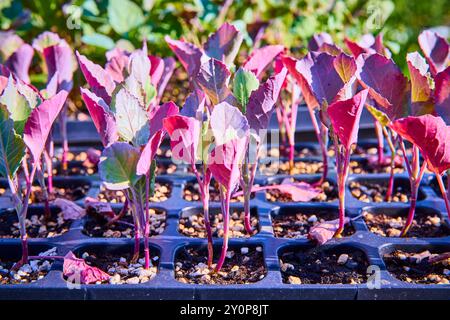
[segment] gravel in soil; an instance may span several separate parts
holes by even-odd
[[[351,193],[354,197],[360,201],[368,203],[371,202],[385,202],[385,197],[387,190],[387,184],[366,183],[362,184],[356,181],[351,181],[349,186]],[[409,201],[410,193],[410,189],[406,189],[402,186],[394,186],[392,198],[392,202],[400,202],[405,203]]]
[[[96,165],[76,161],[72,161],[68,163],[68,168],[66,172],[65,173],[62,169],[62,165],[60,163],[56,164],[53,168],[53,175],[56,176],[61,176],[65,175],[72,176],[87,176],[91,175],[96,174],[98,173],[98,169]]]
[[[203,213],[199,213],[180,218],[179,223],[179,232],[188,237],[201,238],[206,238],[207,236],[204,221]],[[257,216],[251,215],[251,223],[253,228],[253,232],[250,236],[245,230],[244,221],[245,212],[241,211],[235,211],[230,215],[229,232],[229,236],[232,238],[238,238],[249,237],[258,233],[259,227]],[[213,237],[223,237],[224,230],[223,229],[223,217],[222,213],[214,214],[210,213],[210,220],[212,233]]]
[[[28,264],[23,265],[19,270],[15,271],[10,270],[18,260],[0,259],[0,285],[22,284],[31,283],[35,282],[42,279],[47,275],[51,268],[52,262],[47,260],[30,260]]]
[[[185,247],[178,252],[175,263],[175,274],[176,280],[183,283],[200,284],[219,284],[223,285],[232,284],[246,284],[258,282],[264,278],[267,272],[263,258],[262,247],[250,248],[251,247],[231,248],[227,253],[227,257],[221,271],[214,273],[215,263],[208,269],[207,262],[207,253],[206,248],[197,249]],[[220,249],[215,249],[214,261],[218,261]]]
[[[369,163],[365,160],[360,160],[352,159],[349,164],[350,172],[350,174],[365,174],[386,173],[390,173],[391,169],[389,165],[375,166]],[[405,171],[403,167],[404,166],[398,166],[394,168],[394,172],[395,174],[402,173]]]
[[[268,164],[261,164],[259,167],[261,174],[266,175],[283,174],[315,174],[323,172],[323,163],[319,161],[294,161],[294,165],[292,173],[290,171],[289,161],[283,161],[282,159],[279,161],[275,161]]]
[[[445,237],[450,235],[450,230],[443,219],[438,214],[430,215],[423,215],[416,212],[413,222],[407,234],[407,237],[421,238],[425,238]],[[363,215],[365,222],[371,232],[384,237],[399,237],[402,229],[406,222],[406,216],[391,216],[383,214],[373,214],[366,211]]]
[[[365,255],[362,251],[356,250],[346,250],[342,253],[323,251],[320,247],[304,251],[287,251],[280,256],[280,265],[282,274],[283,282],[289,284],[361,284],[367,281],[366,271],[369,264]]]
[[[289,156],[289,152],[288,148],[284,147],[285,148],[281,147],[280,146],[281,150],[277,147],[273,147],[268,149],[264,155],[264,152],[262,157],[261,155],[261,158],[266,157],[272,157],[276,158],[283,157],[287,157]],[[310,157],[319,156],[319,152],[317,150],[304,147],[306,148],[295,148],[294,154],[294,158],[303,158]]]
[[[144,269],[144,258],[140,258],[136,263],[132,263],[132,252],[125,254],[95,253],[84,252],[81,257],[81,258],[85,259],[86,263],[103,271],[110,275],[109,281],[99,282],[95,284],[111,284],[115,285],[128,284],[133,284],[146,283],[155,277],[157,273],[157,268],[159,257],[152,254],[152,250],[150,248],[151,264],[150,269]]]
[[[157,168],[156,173],[157,175],[168,174],[173,174],[177,170],[177,166],[176,165],[172,163],[168,164],[158,163],[157,161]]]
[[[82,199],[87,193],[90,187],[89,185],[77,185],[79,186],[67,187],[59,187],[53,186],[53,192],[49,194],[49,201],[53,201],[57,198],[61,198],[66,199],[72,201],[76,201]],[[44,203],[45,201],[44,193],[42,192],[42,188],[39,186],[33,186],[30,198],[29,203],[32,204]]]
[[[83,233],[90,237],[103,238],[134,238],[134,224],[132,216],[129,213],[121,219],[113,224],[109,225],[107,219],[103,216],[97,213],[88,211],[88,216],[83,229]],[[160,235],[164,230],[166,226],[166,212],[161,210],[149,209],[150,215],[150,236]]]
[[[312,227],[324,222],[338,219],[337,214],[326,212],[317,212],[317,214],[306,214],[299,212],[295,214],[285,214],[272,217],[272,224],[275,237],[280,238],[286,238],[305,239]],[[356,232],[349,222],[345,227],[343,233],[344,237],[350,236]]]
[[[125,193],[122,191],[115,191],[102,188],[98,196],[99,201],[103,202],[116,203],[124,203],[126,199]],[[165,201],[170,197],[171,191],[171,186],[168,184],[155,183],[155,194],[151,197],[149,199],[150,202],[161,202]]]
[[[187,201],[201,201],[200,194],[200,189],[198,183],[187,183],[184,189],[183,194],[183,199]],[[220,202],[220,197],[218,189],[216,186],[214,182],[213,181],[210,185],[209,189],[210,197],[210,201],[216,202]],[[231,198],[231,202],[241,202],[245,201],[243,196],[238,196],[240,197],[235,197]],[[250,196],[253,198],[254,196],[255,195]]]
[[[73,220],[64,220],[64,214],[61,212],[57,213],[52,213],[51,217],[47,220],[43,214],[39,215],[33,215],[25,220],[26,229],[28,237],[33,238],[52,238],[63,234],[69,231],[72,221]],[[5,212],[0,214],[0,238],[19,238],[20,234],[18,220],[15,211],[13,212]]]
[[[391,253],[387,254],[383,257],[389,272],[398,279],[409,283],[422,284],[450,284],[450,258],[433,264],[429,262],[429,258],[438,255],[427,250],[420,252],[408,252],[400,250],[397,250]]]
[[[309,202],[330,202],[335,201],[338,197],[338,193],[337,189],[334,185],[327,181],[326,181],[321,185],[323,192]],[[278,190],[273,189],[266,191],[266,200],[270,202],[293,202],[291,195],[283,193]]]

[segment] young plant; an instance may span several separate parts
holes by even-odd
[[[50,97],[63,90],[70,92],[73,86],[73,74],[77,68],[76,60],[72,50],[65,40],[61,39],[57,34],[50,32],[44,32],[33,41],[33,46],[43,57],[47,71],[47,86],[45,92],[45,97]],[[60,130],[63,143],[62,166],[63,172],[67,172],[67,156],[69,149],[67,134],[67,105],[62,111],[59,118]],[[53,140],[50,138],[44,154],[46,160],[48,179],[48,189],[51,194],[53,191],[53,183],[52,179],[53,173],[52,163],[53,153]]]
[[[172,103],[161,105],[154,103],[157,98],[157,91],[152,84],[152,66],[145,45],[143,50],[138,50],[129,56],[129,62],[124,71],[127,76],[121,83],[116,84],[111,76],[102,68],[92,63],[82,56],[78,56],[81,67],[92,89],[104,97],[100,97],[88,90],[82,89],[82,95],[96,127],[105,146],[99,165],[99,173],[106,187],[111,190],[125,190],[127,201],[124,207],[129,206],[133,215],[135,231],[135,243],[133,260],[137,260],[139,256],[140,237],[144,237],[144,246],[145,268],[150,268],[149,238],[150,234],[150,226],[149,199],[154,191],[155,170],[156,166],[154,159],[164,136],[163,120],[167,117],[178,113],[178,107]],[[106,102],[104,98],[110,101],[110,105]]]
[[[323,173],[321,179],[315,184],[320,185],[326,180],[328,174],[327,143],[328,129],[323,120],[320,127],[315,114],[317,109],[321,110],[335,101],[343,88],[346,80],[348,80],[346,74],[344,80],[333,64],[336,57],[326,52],[309,52],[307,56],[300,60],[286,56],[282,56],[283,63],[290,73],[295,79],[300,87],[305,101],[307,105],[316,136],[321,148],[323,165]]]
[[[390,176],[388,184],[388,189],[385,197],[386,201],[391,201],[394,183],[394,174],[396,155],[396,143],[397,139],[395,133],[386,124],[390,121],[406,116],[407,110],[405,101],[407,85],[407,80],[403,75],[401,71],[391,59],[377,53],[372,54],[363,54],[359,55],[356,61],[357,65],[357,70],[356,74],[359,84],[364,88],[369,89],[369,94],[373,101],[368,101],[368,109],[371,113],[378,121],[382,127],[383,133],[388,143],[391,152],[390,165]],[[386,117],[389,119],[387,122],[382,119]]]
[[[394,121],[390,126],[404,139],[408,140],[419,149],[424,159],[418,175],[418,182],[416,188],[411,190],[411,208],[415,205],[420,179],[426,167],[435,174],[441,192],[444,200],[449,218],[450,218],[450,201],[447,196],[444,184],[442,180],[442,175],[445,171],[450,169],[450,126],[446,125],[442,118],[429,115],[414,117],[411,116]],[[411,218],[411,209],[407,223],[402,234],[405,234],[412,222],[414,210]],[[409,172],[417,169],[411,167],[405,156],[405,161]]]
[[[16,76],[25,83],[30,84],[29,70],[32,60],[34,54],[34,50],[30,45],[26,43],[17,35],[11,31],[0,31],[0,64],[2,64],[6,67]]]
[[[290,174],[293,174],[294,168],[295,146],[295,137],[298,109],[301,98],[301,90],[291,75],[287,75],[283,87],[286,91],[289,98],[283,99],[281,94],[278,102],[278,106],[276,109],[277,118],[280,130],[281,142],[284,147],[287,141],[289,148],[289,168]],[[281,71],[284,66],[281,59],[277,58],[275,62],[275,72]]]
[[[37,91],[10,75],[8,84],[0,98],[0,174],[7,179],[13,199],[19,222],[19,228],[22,244],[22,259],[16,264],[16,268],[28,262],[28,242],[25,222],[32,189],[32,183],[40,166],[41,157],[54,122],[61,111],[68,95],[64,90],[47,100],[43,99]],[[20,165],[28,178],[24,191],[22,191],[22,182],[18,170]],[[26,153],[30,155],[31,163],[31,172],[28,169]]]
[[[181,63],[186,70],[193,84],[197,101],[203,101],[203,91],[206,97],[205,106],[201,111],[207,117],[218,104],[225,101],[234,106],[239,106],[241,111],[254,125],[255,134],[249,138],[253,143],[248,145],[256,146],[252,152],[257,155],[250,159],[250,149],[246,153],[246,157],[241,185],[244,191],[245,221],[246,231],[251,234],[252,230],[250,222],[250,195],[257,167],[257,157],[260,147],[260,141],[259,137],[267,128],[271,114],[285,76],[285,72],[280,72],[278,76],[270,78],[265,83],[259,84],[264,72],[274,58],[284,50],[283,46],[272,45],[254,49],[242,66],[235,74],[232,86],[228,85],[231,74],[230,69],[237,54],[242,41],[242,34],[232,25],[225,23],[213,34],[209,38],[202,48],[181,40],[173,40],[166,36],[166,41]],[[204,181],[200,185],[211,182],[204,176]],[[204,169],[205,176],[209,171]]]
[[[188,164],[195,175],[200,189],[200,197],[202,202],[205,227],[207,233],[208,249],[208,266],[211,266],[213,259],[213,247],[212,232],[209,217],[209,189],[211,181],[211,172],[208,167],[207,162],[207,158],[208,148],[211,142],[208,135],[209,121],[205,119],[206,112],[205,107],[205,100],[204,96],[199,102],[197,94],[191,94],[187,99],[185,104],[182,109],[180,115],[175,115],[164,119],[163,125],[170,137],[171,142],[172,156],[176,161],[181,161]],[[201,165],[200,173],[197,168],[197,164]]]
[[[247,148],[249,131],[249,126],[247,120],[240,110],[226,102],[222,102],[214,107],[211,117],[210,125],[215,140],[213,149],[208,158],[208,167],[213,177],[219,184],[219,188],[224,222],[223,227],[224,232],[223,239],[223,243],[220,257],[215,268],[216,272],[220,271],[224,263],[228,247],[230,206],[231,196],[239,185],[242,167]]]
[[[335,148],[336,165],[339,200],[339,223],[338,228],[335,233],[335,236],[339,237],[343,231],[345,223],[345,188],[348,175],[349,163],[352,149],[352,145],[356,144],[358,134],[360,117],[365,104],[368,93],[367,88],[349,99],[337,101],[327,107],[326,111],[330,121],[330,132]]]

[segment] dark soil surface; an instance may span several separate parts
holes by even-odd
[[[184,218],[180,218],[179,223],[179,232],[188,237],[203,238],[207,237],[204,221],[203,213],[198,213]],[[229,236],[232,238],[239,238],[252,236],[245,231],[244,222],[244,217],[245,213],[243,212],[233,211],[230,216],[229,231]],[[222,213],[214,214],[210,214],[210,220],[213,237],[223,237],[224,230],[223,229],[223,217]],[[253,235],[257,233],[259,229],[258,218],[251,214],[251,223],[253,227]]]
[[[323,172],[323,163],[318,161],[294,161],[294,166],[292,174],[315,174]],[[281,159],[269,164],[260,164],[259,168],[262,174],[268,175],[281,174],[289,174],[290,172],[289,161]]]
[[[387,266],[388,271],[395,277],[406,282],[420,284],[450,284],[450,258],[433,264],[429,262],[429,258],[434,256],[433,252],[425,251],[414,253],[398,250],[391,253],[384,255],[384,260]]]
[[[157,169],[156,171],[157,175],[168,174],[172,174],[177,170],[177,166],[175,164],[171,163],[169,164],[157,162]]]
[[[360,201],[369,203],[370,202],[385,202],[385,195],[387,191],[387,184],[365,183],[363,184],[356,181],[349,182],[349,187],[352,195]],[[392,202],[401,202],[405,203],[409,201],[410,194],[410,190],[403,187],[394,185],[393,193],[392,198]]]
[[[116,203],[125,203],[126,197],[123,191],[114,191],[106,189],[102,189],[98,196],[99,201],[103,202]],[[171,191],[171,187],[169,184],[165,184],[155,183],[155,193],[153,197],[149,198],[149,202],[159,202],[166,201],[170,197]]]
[[[251,248],[243,247],[239,249],[229,249],[225,262],[220,272],[214,272],[215,263],[208,269],[207,262],[207,254],[206,249],[182,248],[177,255],[176,260],[175,276],[178,281],[183,283],[204,284],[220,284],[224,285],[231,284],[247,284],[257,282],[263,279],[268,271],[265,268],[262,251],[262,247]],[[214,261],[218,261],[220,249],[216,247]]]
[[[282,238],[306,238],[311,228],[314,226],[324,222],[334,220],[338,218],[337,214],[326,212],[317,212],[317,214],[306,214],[299,212],[300,213],[285,215],[277,215],[272,218],[272,224],[275,237]],[[350,236],[356,232],[349,222],[348,224],[346,224],[343,232],[343,236]]]
[[[326,181],[322,184],[322,188],[324,192],[319,195],[314,199],[309,202],[330,202],[338,199],[338,194],[337,187]],[[278,190],[266,190],[266,199],[271,202],[293,202],[292,197],[288,194],[283,193]]]
[[[64,220],[63,213],[59,212],[60,213],[53,213],[48,221],[45,219],[44,215],[33,215],[25,221],[28,238],[50,238],[59,236],[69,231],[72,221],[70,220]],[[18,226],[18,220],[15,211],[13,212],[5,212],[0,214],[0,238],[20,238],[20,232]]]
[[[32,260],[27,264],[23,266],[17,271],[12,271],[11,269],[18,260],[14,260],[4,259],[0,258],[0,285],[23,284],[32,283],[42,279],[47,275],[50,270],[52,262],[47,260]]]
[[[356,147],[354,146],[352,151],[352,155],[363,156],[363,157],[377,155],[378,151],[377,147],[369,147],[357,145]],[[333,145],[330,145],[328,149],[328,156],[334,159],[335,155],[335,149]]]
[[[92,212],[88,212],[88,216],[84,226],[83,233],[91,237],[104,238],[130,238],[134,237],[134,224],[132,216],[128,214],[118,221],[110,225],[107,224],[107,221],[104,216]],[[165,211],[150,209],[150,236],[160,235],[164,231],[166,224],[166,215]]]
[[[159,257],[152,254],[152,250],[150,250],[151,262],[151,267],[147,270],[144,269],[144,260],[141,252],[140,259],[134,263],[131,262],[132,256],[132,252],[119,254],[101,253],[96,252],[96,253],[85,252],[80,256],[90,265],[96,267],[112,276],[108,281],[97,283],[108,284],[113,284],[117,285],[122,284],[136,284],[148,282],[156,276]]]
[[[390,173],[391,169],[389,165],[381,165],[383,166],[374,165],[370,163],[366,160],[360,160],[352,159],[349,164],[350,166],[350,174],[363,174],[386,173]],[[403,173],[405,171],[403,167],[404,166],[397,166],[393,169],[395,174],[399,173]]]
[[[187,183],[184,189],[183,199],[187,201],[201,201],[201,200],[198,183]],[[210,197],[210,201],[216,202],[220,202],[220,197],[218,187],[216,187],[215,182],[211,182],[209,189]],[[240,197],[235,197],[231,199],[231,202],[241,202],[245,201],[243,196],[238,196]],[[252,198],[255,196],[253,195],[250,197]]]
[[[421,215],[416,212],[413,222],[407,234],[407,237],[412,237],[419,238],[424,237],[428,238],[441,237],[445,237],[450,235],[450,230],[443,219],[437,214],[433,215]],[[406,216],[391,216],[383,214],[373,214],[365,212],[363,216],[366,223],[370,231],[381,236],[395,237],[399,236],[403,227],[406,222]]]
[[[366,271],[369,264],[365,255],[362,251],[356,250],[346,250],[345,253],[338,253],[322,251],[316,248],[305,251],[287,251],[280,256],[280,260],[283,282],[291,284],[358,284],[365,283],[367,279]]]

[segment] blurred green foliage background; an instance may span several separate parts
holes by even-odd
[[[177,38],[183,36],[190,41],[199,43],[226,20],[236,25],[245,35],[245,46],[251,47],[255,38],[255,33],[262,27],[266,27],[262,41],[266,43],[282,43],[295,52],[304,53],[308,39],[316,32],[326,31],[332,35],[337,44],[341,44],[345,36],[357,41],[362,34],[383,32],[386,44],[393,53],[393,58],[401,67],[405,69],[405,56],[408,51],[418,50],[417,37],[422,29],[441,26],[440,32],[448,37],[450,21],[450,0],[435,0],[431,1],[413,0],[266,0],[192,0],[184,1],[162,0],[75,0],[71,1],[57,0],[0,0],[0,25],[3,30],[14,29],[28,42],[46,29],[59,33],[76,49],[96,60],[103,60],[105,51],[115,46],[130,47],[140,46],[143,40],[147,40],[152,54],[164,55],[171,54],[164,40],[165,34]]]

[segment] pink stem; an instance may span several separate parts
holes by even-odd
[[[211,266],[213,261],[213,245],[212,232],[209,214],[209,199],[210,195],[209,192],[210,178],[206,177],[202,179],[194,163],[191,166],[192,170],[195,174],[200,191],[200,195],[202,202],[203,208],[203,212],[205,227],[207,235],[208,247],[208,266]]]
[[[325,125],[322,124],[320,128],[319,125],[315,116],[314,110],[310,107],[308,105],[308,109],[315,133],[319,144],[321,149],[323,166],[323,173],[321,179],[317,182],[313,184],[316,185],[320,185],[326,180],[328,173],[328,160],[327,149],[326,145],[324,141],[325,135],[326,135],[328,130]]]
[[[442,176],[438,173],[436,173],[436,178],[438,182],[440,190],[444,200],[447,212],[449,218],[450,220],[450,201],[447,195],[443,181]],[[450,179],[448,176],[447,179]]]
[[[144,268],[149,270],[150,266],[150,252],[149,245],[150,227],[150,223],[149,202],[149,192],[150,178],[148,172],[146,176],[145,193],[145,222],[144,243],[144,255],[145,263]]]
[[[374,121],[375,125],[375,130],[378,142],[378,147],[377,145],[378,153],[378,165],[381,167],[383,163],[384,157],[384,144],[382,128],[380,123],[375,119]]]
[[[47,185],[48,191],[51,195],[53,192],[53,166],[52,159],[49,153],[45,150],[44,151],[44,158],[46,166],[48,178],[47,176]]]
[[[59,118],[60,120],[61,130],[60,130],[63,143],[62,166],[62,169],[64,173],[67,171],[68,167],[67,158],[69,150],[69,147],[67,133],[67,121],[66,116],[67,110],[67,106],[64,106],[61,112]]]
[[[418,190],[416,183],[413,182],[411,185],[411,191],[410,206],[407,218],[407,220],[400,234],[400,237],[405,237],[410,228],[414,219],[416,207]]]
[[[227,189],[224,201],[224,211],[223,216],[224,222],[223,226],[224,230],[223,243],[221,253],[221,255],[217,264],[215,271],[218,272],[220,271],[224,263],[228,247],[229,225],[229,219],[230,203],[231,191]]]

